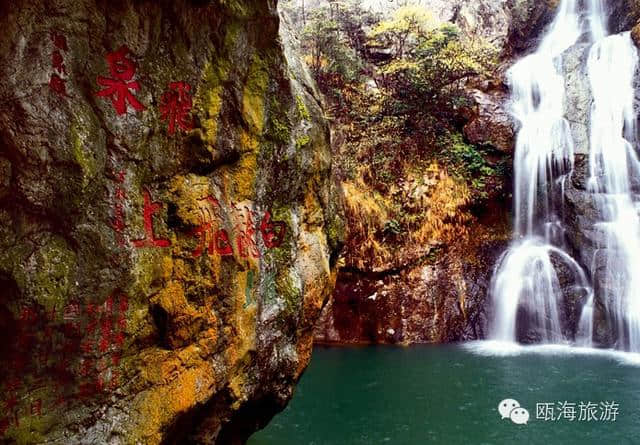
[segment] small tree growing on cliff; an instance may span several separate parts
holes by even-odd
[[[390,60],[380,63],[378,82],[384,89],[388,97],[387,109],[391,114],[412,116],[418,118],[428,115],[446,120],[452,116],[454,110],[463,102],[464,96],[463,86],[465,81],[472,77],[490,74],[497,62],[497,52],[490,46],[481,42],[467,40],[453,24],[447,23],[438,27],[434,27],[428,12],[420,12],[416,6],[409,9],[401,8],[391,21],[383,22],[369,35],[376,46],[382,46],[392,44],[395,56]]]
[[[405,6],[395,11],[391,19],[379,23],[371,32],[370,36],[379,46],[393,48],[393,59],[402,59],[406,56],[411,56],[413,52],[419,44],[435,27],[435,21],[430,11],[420,6]]]
[[[324,76],[336,74],[349,81],[354,80],[359,74],[361,67],[361,61],[356,51],[348,45],[348,41],[343,36],[342,27],[345,23],[344,16],[338,14],[336,7],[332,5],[330,10],[325,7],[317,9],[310,13],[307,25],[303,32],[303,46],[308,52],[306,59],[307,63],[317,80],[321,83]],[[350,31],[355,34],[355,30],[349,27]],[[340,19],[341,23],[335,20]]]

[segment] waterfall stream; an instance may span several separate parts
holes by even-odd
[[[512,342],[573,343],[589,346],[593,343],[595,317],[601,312],[615,340],[612,345],[619,349],[640,352],[640,222],[632,185],[640,176],[640,166],[636,153],[636,114],[634,110],[634,83],[638,62],[637,51],[629,33],[608,36],[603,0],[588,0],[586,14],[578,0],[563,0],[553,21],[537,50],[516,63],[508,72],[513,115],[519,123],[514,162],[514,240],[497,264],[491,288],[494,316],[489,334],[492,339]],[[581,266],[572,256],[575,252],[567,245],[564,203],[565,185],[573,173],[575,150],[570,125],[565,116],[566,79],[563,70],[563,54],[576,44],[590,44],[586,70],[593,101],[589,121],[589,161],[587,188],[599,216],[592,229],[603,233],[591,264]],[[578,302],[576,309],[570,302],[572,298]]]

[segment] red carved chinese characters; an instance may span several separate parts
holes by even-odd
[[[176,123],[184,132],[193,129],[193,123],[189,116],[193,104],[190,92],[191,86],[184,82],[173,82],[169,84],[169,90],[162,95],[159,107],[161,114],[161,119],[168,122],[168,131],[171,135],[175,133]]]
[[[63,35],[53,32],[51,34],[51,39],[55,47],[63,51],[68,51],[68,49],[66,39]]]
[[[102,305],[98,306],[92,305],[86,309],[90,315],[89,322],[91,326],[87,325],[85,339],[86,350],[79,373],[89,381],[80,386],[80,397],[88,396],[96,392],[100,392],[108,389],[106,384],[108,380],[113,388],[116,370],[108,368],[111,363],[115,366],[119,364],[124,343],[126,327],[126,312],[128,308],[128,299],[126,295],[121,293],[116,293],[108,297]],[[99,358],[94,360],[97,353]]]
[[[61,76],[66,74],[66,69],[63,56],[62,51],[66,52],[68,49],[65,36],[52,31],[51,38],[54,46],[54,50],[52,54],[52,68],[56,71],[50,76],[49,86],[53,91],[62,96],[66,96],[66,81]]]
[[[143,211],[143,223],[145,235],[140,239],[131,241],[132,245],[138,248],[149,247],[167,247],[171,246],[171,241],[164,239],[156,238],[153,227],[153,217],[162,207],[162,203],[153,202],[150,192],[144,188],[142,193],[144,202]],[[123,232],[126,227],[125,214],[124,209],[127,195],[124,187],[125,177],[125,171],[122,169],[115,180],[117,184],[114,193],[113,215],[111,219],[110,224],[115,232],[119,247],[124,247],[124,237]]]
[[[137,81],[132,81],[133,76],[135,75],[136,67],[135,63],[127,57],[129,50],[126,46],[121,46],[118,50],[107,54],[106,59],[109,65],[111,74],[114,78],[108,78],[101,76],[96,77],[98,84],[106,88],[94,94],[100,97],[109,97],[118,115],[126,114],[127,109],[127,103],[133,107],[137,112],[146,109],[131,92],[131,90],[137,91],[141,88]]]
[[[271,222],[271,217],[270,212],[267,211],[264,216],[261,223],[260,228],[264,244],[268,248],[274,248],[278,247],[282,244],[286,230],[286,225],[282,222]]]
[[[223,220],[221,213],[222,207],[216,198],[210,196],[198,201],[207,203],[199,209],[203,216],[203,222],[190,233],[198,238],[199,242],[196,248],[192,253],[194,257],[199,257],[206,251],[209,255],[218,254],[222,256],[230,256],[234,254],[234,245],[239,258],[260,258],[260,251],[257,238],[262,237],[264,245],[267,249],[278,248],[282,243],[286,233],[286,225],[282,222],[271,221],[271,214],[267,211],[263,216],[258,227],[259,214],[245,206],[241,208],[232,203],[230,207],[233,216],[232,220],[239,221],[230,232],[217,226],[216,220]],[[212,208],[215,214],[211,213]]]
[[[231,245],[228,233],[223,229],[218,229],[214,225],[214,219],[208,208],[204,208],[203,215],[204,222],[190,233],[199,238],[199,243],[197,247],[193,252],[193,258],[201,256],[205,248],[210,256],[217,253],[223,256],[228,256],[234,254]],[[218,200],[210,196],[199,201],[206,201],[217,211],[220,207]]]
[[[214,252],[224,256],[232,255],[233,251],[230,242],[229,235],[224,229],[216,230],[211,222],[207,222],[194,230],[191,234],[201,238],[197,248],[193,252],[193,258],[201,256],[206,246],[206,249],[209,255],[213,255]]]
[[[23,418],[46,415],[47,407],[56,408],[67,405],[72,400],[81,400],[118,386],[120,374],[114,367],[119,365],[125,340],[127,325],[126,315],[129,305],[127,296],[121,292],[115,292],[100,304],[70,302],[58,311],[55,306],[47,310],[42,305],[32,304],[18,309],[14,319],[15,335],[8,339],[5,344],[7,365],[5,379],[0,381],[1,407],[4,411],[0,417],[0,439],[12,426],[19,427]],[[55,388],[50,397],[30,397],[29,392],[44,386]],[[28,381],[22,380],[25,373],[30,376]]]
[[[34,415],[41,416],[42,414],[42,399],[38,399],[31,403],[30,408],[30,413],[33,417]]]
[[[144,200],[144,209],[143,213],[145,234],[145,238],[133,241],[133,245],[138,248],[143,247],[169,247],[172,243],[168,240],[156,238],[153,229],[153,215],[162,208],[161,204],[152,201],[151,196],[148,190],[144,190],[143,194]]]
[[[60,50],[57,49],[53,51],[52,58],[52,67],[57,71],[62,74],[66,74],[66,68],[64,64],[64,60]]]
[[[66,88],[65,81],[58,75],[54,73],[50,78],[49,87],[58,94],[62,96],[66,96]]]
[[[253,212],[245,208],[245,212],[244,229],[241,228],[236,235],[236,243],[240,257],[245,258],[249,256],[255,258],[259,258],[260,254],[255,237],[256,232],[255,228],[255,224],[253,220]]]
[[[110,368],[110,364],[117,366],[120,361],[126,333],[126,313],[128,309],[128,297],[120,292],[115,292],[106,299],[102,305],[87,304],[82,318],[85,322],[80,345],[80,350],[83,356],[77,369],[77,374],[80,378],[77,395],[80,399],[88,397],[108,389],[105,382],[109,381],[113,385],[113,377],[116,371]],[[74,313],[75,309],[68,311]]]
[[[5,417],[0,420],[0,437],[4,436],[6,432],[10,425],[10,420]]]

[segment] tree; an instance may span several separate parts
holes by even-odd
[[[447,23],[437,28],[423,21],[429,15],[415,12],[415,7],[411,7],[414,13],[403,12],[395,15],[391,21],[381,23],[371,35],[372,39],[383,39],[376,44],[393,44],[395,57],[380,64],[377,82],[385,91],[388,97],[386,109],[393,114],[410,116],[414,121],[428,115],[444,122],[452,116],[465,97],[464,82],[470,78],[490,74],[497,63],[497,51],[489,45],[482,42],[467,40],[454,24]],[[419,21],[416,17],[423,17]]]
[[[393,47],[393,58],[398,59],[402,59],[406,55],[410,55],[417,46],[436,26],[433,16],[429,10],[420,6],[413,5],[401,7],[395,11],[391,19],[379,23],[370,34],[371,38],[383,46],[389,47]]]
[[[356,51],[349,45],[349,41],[343,37],[340,24],[336,19],[340,20],[342,15],[323,6],[310,13],[308,23],[303,32],[303,47],[308,51],[307,62],[317,80],[322,84],[322,78],[327,75],[338,75],[348,81],[354,80],[358,77],[361,67],[361,60]],[[331,8],[336,9],[335,3]]]
[[[375,26],[379,21],[379,16],[368,9],[363,8],[359,0],[350,0],[346,1],[332,1],[335,8],[334,16],[335,20],[338,24],[344,40],[347,45],[358,53],[362,57],[366,57],[367,32],[366,29]]]

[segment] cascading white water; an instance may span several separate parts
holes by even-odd
[[[586,278],[577,263],[561,249],[562,229],[561,219],[562,193],[553,193],[570,172],[573,165],[574,153],[570,127],[564,116],[565,83],[562,72],[562,53],[575,44],[582,32],[577,0],[563,0],[549,31],[536,52],[522,59],[509,70],[508,78],[512,91],[512,113],[521,125],[517,136],[514,165],[515,241],[498,263],[491,289],[495,317],[492,327],[491,337],[496,340],[515,341],[518,309],[525,308],[529,318],[528,323],[544,341],[559,342],[563,337],[558,308],[562,295],[558,278],[552,261],[552,253],[561,261],[565,261],[576,277],[578,284],[588,288]]]
[[[606,308],[604,314],[618,349],[640,352],[640,197],[633,194],[633,185],[640,186],[640,164],[636,152],[637,137],[634,82],[638,66],[638,53],[629,33],[608,36],[603,0],[587,0],[588,14],[580,14],[577,0],[562,0],[555,19],[537,51],[516,63],[508,73],[512,94],[512,111],[519,123],[514,164],[515,240],[497,265],[491,287],[494,309],[491,337],[496,340],[515,341],[518,329],[517,323],[525,322],[528,332],[534,332],[538,341],[556,343],[568,340],[559,315],[563,297],[556,266],[561,263],[573,275],[574,285],[585,289],[585,302],[574,334],[577,345],[592,345],[596,299]],[[595,295],[582,268],[564,249],[562,214],[565,179],[573,172],[574,149],[569,126],[564,116],[565,84],[562,69],[562,54],[582,38],[593,42],[587,61],[587,72],[593,100],[590,118],[588,190],[602,219],[593,223],[603,240],[595,252],[590,271],[597,291]],[[523,322],[519,317],[520,310],[527,316]]]
[[[580,35],[580,31],[575,0],[564,1],[549,33],[542,42],[538,51],[522,59],[509,70],[508,77],[512,90],[512,112],[521,125],[517,138],[514,167],[515,167],[515,230],[517,235],[523,236],[542,235],[538,221],[553,225],[555,212],[553,197],[548,194],[550,184],[566,171],[567,163],[573,162],[573,144],[568,124],[563,115],[564,81],[559,67],[561,54],[575,43]],[[539,194],[543,195],[540,201]]]
[[[640,165],[635,151],[636,139],[636,114],[633,107],[634,95],[634,80],[638,65],[637,51],[629,33],[604,37],[595,43],[590,51],[587,66],[591,89],[594,98],[591,112],[588,190],[595,194],[596,203],[604,220],[595,224],[603,233],[605,241],[600,248],[604,263],[604,275],[599,277],[595,269],[592,274],[603,281],[599,289],[600,299],[606,306],[612,329],[616,330],[619,349],[640,352],[640,221],[638,217],[638,206],[632,193],[632,179],[640,179]],[[581,321],[582,327],[594,322],[588,315],[592,308],[586,308]],[[585,332],[592,332],[593,328],[589,326]]]
[[[500,307],[496,314],[494,324],[493,339],[507,341],[515,341],[517,309],[522,305],[531,316],[530,323],[539,328],[540,340],[550,343],[557,343],[563,341],[563,336],[558,307],[558,299],[561,294],[560,284],[551,260],[552,254],[570,266],[577,274],[581,287],[588,288],[588,282],[579,265],[567,254],[560,249],[545,243],[539,238],[530,237],[510,249],[502,261],[502,269],[494,278],[493,289],[494,295],[498,296]]]
[[[606,23],[606,15],[603,0],[589,0],[589,14],[588,18],[589,26],[589,30],[591,34],[591,41],[597,42],[607,36],[608,33]]]

